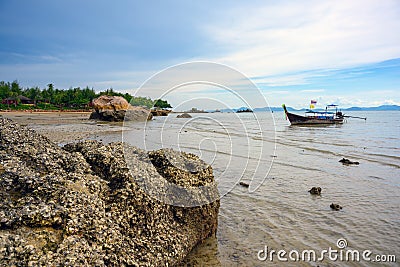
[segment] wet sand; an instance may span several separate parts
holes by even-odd
[[[90,112],[32,112],[16,111],[14,112],[0,112],[0,116],[6,117],[11,119],[23,126],[27,126],[35,130],[39,133],[44,135],[54,142],[61,145],[67,143],[76,141],[89,139],[102,141],[106,143],[121,140],[121,134],[123,127],[122,122],[116,123],[89,120]]]

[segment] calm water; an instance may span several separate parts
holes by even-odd
[[[315,250],[318,258],[320,251],[330,248],[337,249],[336,243],[339,238],[345,238],[348,244],[347,249],[372,251],[372,258],[377,254],[395,254],[400,262],[400,112],[354,112],[346,115],[367,116],[367,121],[352,119],[342,125],[323,127],[290,127],[282,112],[264,113],[221,114],[192,114],[194,119],[177,119],[175,114],[165,117],[158,117],[145,125],[140,124],[126,125],[130,129],[124,132],[124,141],[146,149],[169,147],[195,153],[212,165],[222,196],[217,237],[211,239],[191,253],[187,265],[212,266],[267,266],[271,265],[308,266],[372,266],[371,262],[350,262],[330,261],[327,256],[323,262],[295,262],[283,263],[274,258],[273,262],[267,260],[263,262],[257,258],[257,252],[265,248],[290,251]],[[357,166],[344,166],[338,162],[342,156],[361,163]],[[322,196],[311,196],[307,191],[314,186],[322,187]],[[239,185],[239,181],[251,182],[250,189],[258,188],[253,192]],[[333,202],[343,206],[342,211],[332,211],[329,206]]]

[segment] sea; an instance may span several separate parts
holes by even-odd
[[[197,155],[212,166],[220,194],[220,205],[217,234],[194,249],[184,263],[188,266],[399,266],[400,258],[400,111],[358,111],[345,114],[368,118],[364,120],[348,118],[342,125],[322,126],[290,126],[283,112],[227,113],[191,113],[192,118],[177,118],[175,112],[166,117],[158,117],[146,123],[124,124],[123,141],[148,150],[163,148],[172,148]],[[321,196],[312,195],[308,192],[312,187],[322,187]],[[359,165],[344,165],[338,161],[344,158],[357,161]],[[338,204],[343,208],[337,211],[330,208],[331,203]],[[244,187],[240,182],[250,185]]]

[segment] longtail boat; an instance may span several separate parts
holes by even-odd
[[[339,124],[343,123],[345,117],[343,113],[337,109],[337,105],[328,105],[324,111],[316,111],[309,109],[305,111],[305,116],[295,114],[287,111],[285,104],[282,105],[287,118],[290,121],[291,125],[320,125]],[[334,112],[330,111],[333,107],[335,110]]]

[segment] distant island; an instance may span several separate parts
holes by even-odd
[[[200,110],[194,107],[192,109],[182,112],[185,113],[208,113],[208,111]]]
[[[381,106],[373,107],[356,107],[344,108],[340,108],[340,110],[345,111],[400,111],[400,106],[398,105],[379,105]],[[264,107],[262,108],[254,108],[253,110],[254,112],[277,111],[283,111],[282,107]],[[239,107],[241,108],[225,109],[219,109],[219,112],[230,113],[234,113],[240,110],[242,110],[246,108],[244,107]],[[302,112],[300,111],[305,111],[308,110],[304,108],[302,109],[295,109],[291,107],[287,107],[288,112],[289,111],[295,111]],[[326,109],[313,109],[316,111],[323,111]]]
[[[242,108],[238,110],[237,109],[236,113],[251,113],[254,111],[248,108]]]

